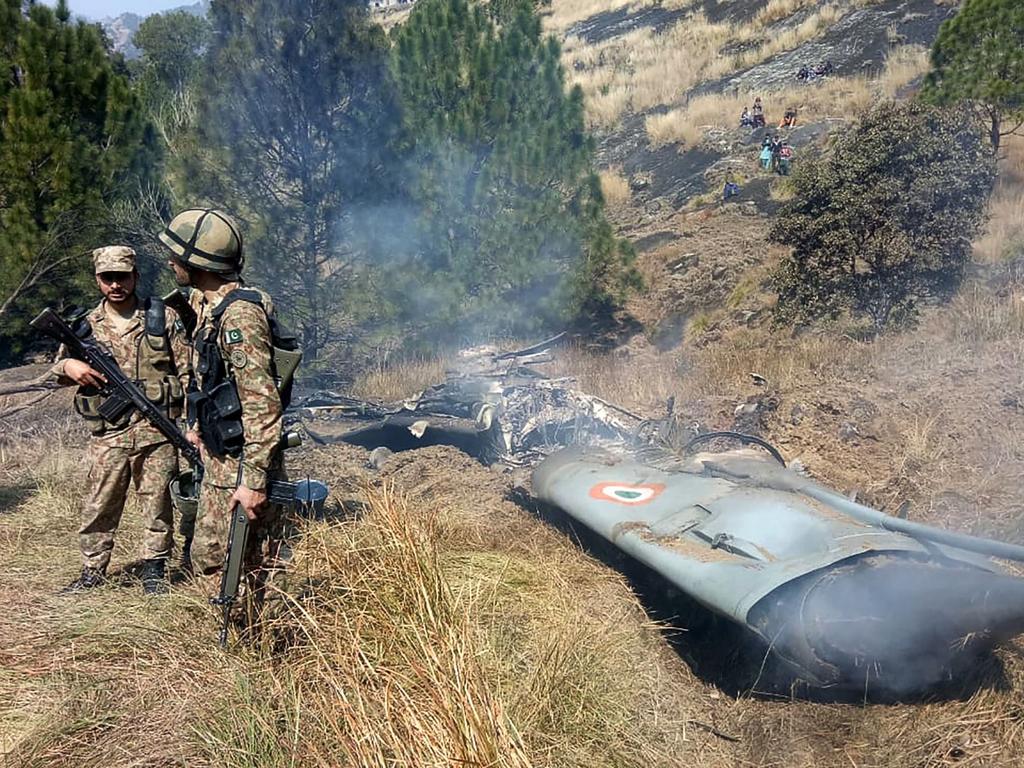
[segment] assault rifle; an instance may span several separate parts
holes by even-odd
[[[222,609],[222,620],[218,641],[221,648],[226,647],[231,608],[238,596],[249,532],[249,519],[243,507],[236,503],[232,509],[228,538],[218,598],[211,598],[210,602]],[[298,486],[292,482],[270,480],[267,489],[268,503],[292,507],[302,505],[303,501],[298,496]],[[297,433],[291,432],[283,436],[280,445],[282,449],[296,447],[301,444],[301,438]],[[241,486],[242,464],[242,457],[239,457],[239,466],[236,487]],[[287,486],[286,498],[282,498],[282,489]]]
[[[91,327],[83,315],[72,319],[74,329],[52,309],[46,308],[30,323],[31,327],[63,344],[69,355],[88,364],[102,375],[106,382],[99,393],[105,397],[98,409],[99,415],[109,422],[115,422],[136,410],[175,446],[181,454],[197,471],[201,473],[202,463],[199,451],[185,436],[159,406],[148,399],[142,389],[122,372],[112,354],[93,336]]]
[[[106,420],[113,422],[136,410],[176,448],[192,467],[196,486],[202,481],[203,466],[200,452],[158,405],[149,400],[138,384],[123,373],[111,353],[93,336],[91,327],[82,315],[73,319],[74,328],[50,308],[46,308],[30,323],[31,327],[63,344],[70,356],[87,363],[104,377],[105,383],[99,393],[105,397],[97,412]],[[222,609],[223,617],[219,640],[222,647],[226,644],[230,609],[237,599],[248,534],[248,518],[239,504],[233,510],[219,596],[210,601]],[[292,507],[303,503],[296,497],[297,485],[286,481],[271,480],[267,488],[268,503]],[[302,442],[297,434],[289,433],[282,438],[282,448],[293,447]]]

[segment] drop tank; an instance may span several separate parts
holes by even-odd
[[[864,685],[866,671],[875,684],[897,691],[919,689],[937,681],[961,651],[1001,641],[1024,631],[1024,580],[1003,572],[989,556],[1024,560],[1024,548],[897,519],[850,500],[772,461],[747,451],[697,455],[691,460],[639,460],[598,448],[565,448],[542,462],[532,474],[533,495],[564,512],[657,573],[705,607],[753,631],[804,680],[817,686]]]

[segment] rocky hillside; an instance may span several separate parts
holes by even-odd
[[[926,53],[941,23],[956,11],[957,3],[940,0],[837,0],[821,3],[804,0],[642,0],[630,2],[623,0],[553,2],[546,26],[563,39],[566,67],[587,95],[591,124],[600,137],[599,159],[616,198],[628,197],[629,207],[645,220],[671,214],[721,182],[729,171],[750,176],[750,158],[755,155],[765,131],[737,131],[740,111],[762,97],[769,129],[776,125],[787,108],[797,109],[800,127],[785,134],[798,153],[813,150],[832,130],[880,98],[899,96],[912,89],[927,68]],[[828,63],[829,75],[801,82],[795,75],[803,65],[813,68]],[[769,184],[763,178],[746,197],[764,208]]]

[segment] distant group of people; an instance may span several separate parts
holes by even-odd
[[[793,147],[777,133],[773,135],[766,132],[762,142],[759,160],[763,168],[784,176],[789,175],[793,157]],[[762,98],[758,96],[754,100],[752,108],[744,106],[740,118],[740,127],[754,129],[767,127]],[[740,194],[740,187],[731,174],[725,180],[721,195],[722,203]],[[778,128],[795,128],[797,123],[797,109],[793,106],[788,106],[778,124]],[[827,62],[816,70],[826,73],[831,71],[831,64]]]
[[[766,126],[766,122],[763,105],[760,97],[756,97],[752,109],[748,108],[744,106],[740,118],[740,127],[745,127],[753,129]],[[786,109],[782,118],[778,124],[779,128],[796,126],[797,112],[796,108],[791,106]]]
[[[798,70],[795,77],[802,82],[809,82],[821,77],[825,77],[833,73],[833,64],[828,60],[825,61],[813,67],[806,65],[802,65]]]
[[[745,105],[740,118],[740,126],[754,128],[763,127],[766,125],[763,105],[760,97],[756,97],[754,101],[753,108],[749,110]]]
[[[784,176],[789,175],[793,154],[792,147],[777,134],[773,136],[765,136],[759,158],[763,168]]]

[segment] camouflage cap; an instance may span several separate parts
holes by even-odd
[[[95,274],[100,274],[106,272],[132,272],[136,266],[136,253],[132,248],[125,246],[107,246],[95,249],[92,253]]]
[[[242,238],[237,225],[231,217],[222,211],[214,209],[190,209],[177,214],[158,237],[161,242],[170,249],[176,260],[185,265],[227,276],[237,275],[242,265]]]

